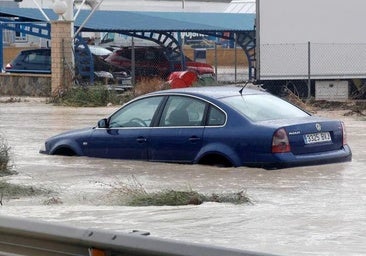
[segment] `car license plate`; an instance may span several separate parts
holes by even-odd
[[[320,132],[322,133],[318,133],[308,134],[304,135],[304,138],[305,144],[311,144],[316,143],[327,142],[331,141],[331,137],[329,132]]]
[[[123,79],[120,81],[122,85],[132,85],[132,83],[131,79]]]

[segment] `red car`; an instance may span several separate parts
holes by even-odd
[[[181,55],[177,54],[169,54],[165,48],[149,46],[144,46],[142,47],[135,47],[135,72],[137,77],[152,76],[159,76],[165,79],[168,77],[171,72],[178,71],[182,71]],[[104,60],[110,63],[124,68],[131,69],[132,65],[132,47],[125,47],[115,51]],[[185,57],[185,62],[186,68],[182,70],[190,70],[195,72],[199,75],[214,75],[214,68],[209,64],[193,61],[187,57]]]

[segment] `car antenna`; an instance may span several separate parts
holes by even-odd
[[[247,85],[249,81],[246,81],[242,88],[239,90],[240,95],[242,96],[242,93],[244,89]]]

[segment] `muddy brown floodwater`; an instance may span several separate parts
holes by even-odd
[[[224,246],[234,248],[285,255],[366,255],[366,121],[358,117],[345,117],[336,112],[319,112],[318,115],[335,116],[345,121],[348,133],[348,140],[353,152],[353,162],[269,171],[253,168],[219,168],[194,165],[182,165],[75,157],[49,156],[37,153],[47,137],[69,129],[95,125],[98,120],[114,111],[117,107],[89,108],[76,108],[55,106],[33,99],[17,103],[0,103],[0,133],[7,141],[11,148],[13,163],[18,174],[7,178],[10,183],[25,184],[52,190],[54,194],[33,198],[4,198],[0,211],[1,215],[24,217],[86,228],[97,228],[122,231],[141,230],[151,232],[152,236],[157,237]],[[118,183],[128,183],[133,176],[148,190],[160,190],[165,188],[180,189],[191,189],[204,193],[238,192],[245,189],[253,204],[239,205],[212,203],[205,203],[199,206],[159,207],[135,207],[117,206],[111,199],[111,188]],[[43,203],[50,198],[57,198],[62,204],[47,205]]]

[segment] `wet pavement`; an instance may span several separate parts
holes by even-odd
[[[0,208],[0,214],[22,217],[26,217],[81,227],[98,228],[122,231],[141,230],[151,232],[151,236],[237,248],[247,250],[285,255],[366,255],[366,250],[366,129],[366,120],[358,117],[346,117],[334,112],[319,112],[318,115],[335,116],[345,121],[348,133],[348,140],[353,152],[353,162],[346,163],[268,171],[254,168],[221,168],[192,165],[182,165],[77,157],[48,156],[37,153],[47,137],[69,129],[95,125],[97,121],[114,111],[117,107],[87,108],[58,107],[29,98],[27,102],[13,103],[0,103],[0,135],[6,139],[11,149],[13,163],[18,174],[5,179],[15,184],[25,184],[52,190],[50,195],[33,198],[3,198],[3,204]],[[115,199],[111,193],[112,189],[122,183],[129,183],[134,176],[149,192],[168,188],[186,190],[191,189],[204,193],[238,192],[244,190],[252,200],[253,204],[238,205],[214,203],[205,203],[199,206],[159,207],[135,207],[117,206]],[[44,203],[52,197],[63,203],[48,205]]]

